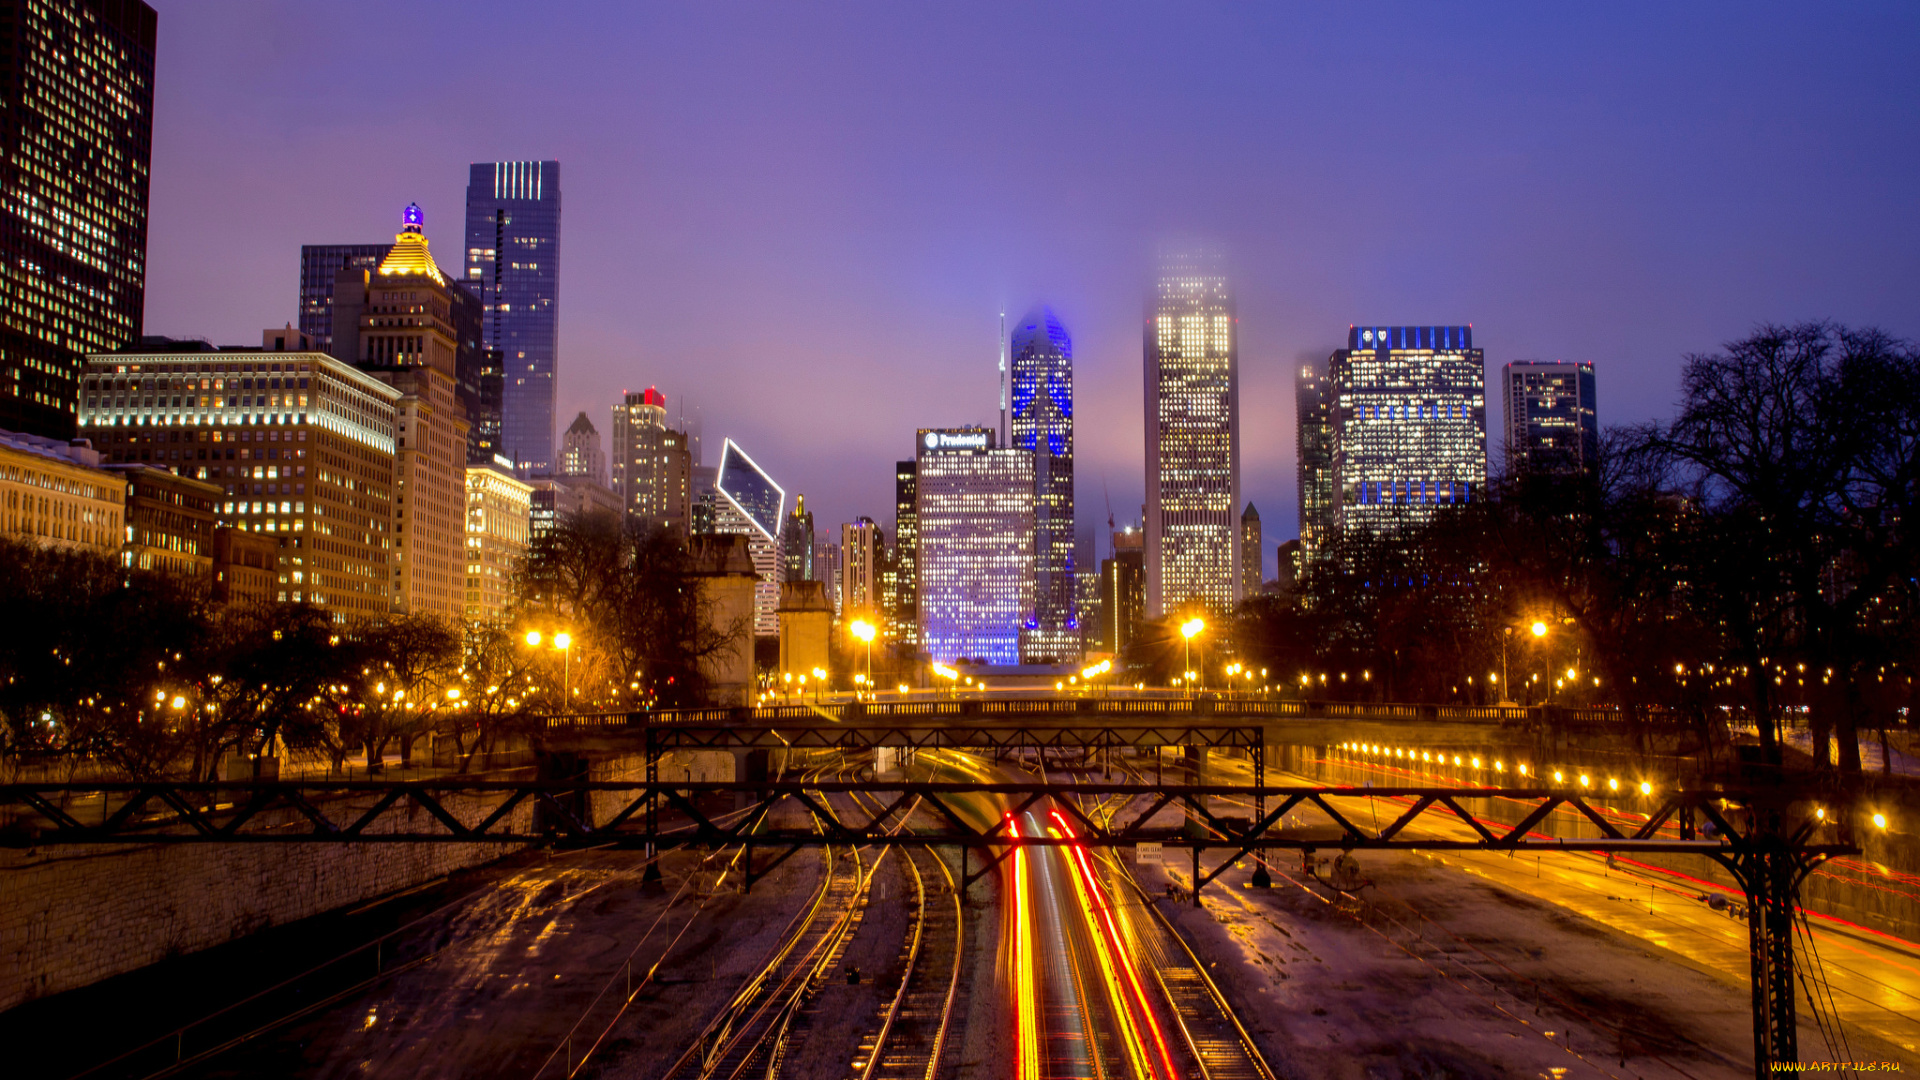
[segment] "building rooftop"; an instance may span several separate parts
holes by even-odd
[[[403,230],[396,235],[394,246],[377,269],[380,276],[424,276],[443,286],[447,283],[429,251],[428,243],[423,233],[423,215],[417,204],[409,204],[403,214]]]

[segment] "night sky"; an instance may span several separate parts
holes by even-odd
[[[1173,235],[1216,239],[1230,250],[1239,302],[1243,491],[1260,507],[1271,546],[1295,533],[1292,370],[1340,345],[1350,324],[1472,324],[1492,370],[1515,358],[1593,360],[1603,425],[1667,415],[1682,355],[1743,335],[1759,322],[1824,317],[1920,337],[1920,5],[1365,5],[613,4],[153,3],[160,13],[146,332],[256,344],[260,328],[295,320],[299,245],[390,240],[405,202],[419,201],[442,265],[458,268],[468,162],[555,157],[564,169],[559,429],[584,408],[604,435],[619,391],[653,386],[702,408],[709,465],[729,434],[792,492],[805,492],[822,531],[864,513],[892,526],[892,462],[912,454],[913,428],[993,420],[999,316],[1050,303],[1075,340],[1079,520],[1137,519],[1143,488],[1140,318],[1154,244]]]

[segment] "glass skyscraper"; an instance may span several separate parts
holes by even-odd
[[[1508,474],[1573,474],[1595,467],[1598,444],[1594,365],[1590,362],[1518,361],[1505,364],[1503,384],[1503,409],[1506,443],[1504,450]]]
[[[1010,420],[1012,448],[1032,453],[1034,480],[1034,617],[1022,640],[1022,658],[1027,663],[1076,662],[1081,654],[1074,590],[1076,567],[1074,517],[1072,350],[1070,338],[1049,308],[1039,307],[1022,319],[1012,337],[1010,355]]]
[[[1192,607],[1229,611],[1242,596],[1237,513],[1240,505],[1237,358],[1237,318],[1221,252],[1202,248],[1171,248],[1162,253],[1158,277],[1147,303],[1144,349],[1144,390],[1146,447],[1145,600],[1148,619]]]
[[[915,486],[918,535],[918,606],[921,649],[933,660],[948,663],[969,659],[1002,666],[1020,663],[1023,632],[1033,617],[1034,552],[1033,455],[1023,450],[995,448],[995,432],[985,428],[920,430]]]
[[[1439,507],[1466,503],[1482,497],[1486,474],[1484,353],[1473,346],[1470,326],[1351,327],[1348,348],[1333,353],[1329,369],[1329,391],[1334,434],[1333,483],[1336,498],[1335,527],[1344,537],[1359,528],[1375,534],[1428,520]]]
[[[503,381],[501,453],[515,461],[523,473],[553,472],[558,341],[557,296],[561,210],[560,170],[558,161],[520,161],[472,164],[467,192],[466,281],[479,289],[486,308],[485,344],[499,354]]]
[[[332,353],[335,282],[337,276],[342,270],[375,271],[394,246],[390,243],[361,244],[301,245],[301,257],[298,329],[312,337],[317,350]]]
[[[894,554],[896,580],[892,618],[894,635],[897,640],[910,645],[919,643],[917,622],[919,566],[917,510],[917,460],[896,462],[896,488]]]
[[[754,617],[756,637],[776,637],[779,631],[777,613],[781,575],[780,538],[784,513],[784,491],[732,439],[726,439],[712,489],[720,496],[712,505],[713,533],[745,535],[758,580],[755,589]]]
[[[1334,498],[1333,475],[1333,433],[1327,376],[1316,365],[1300,366],[1296,379],[1296,419],[1299,537],[1304,559],[1309,562],[1321,555],[1333,537]]]
[[[157,14],[141,0],[42,0],[0,5],[0,185],[5,197],[0,202],[0,428],[60,439],[74,436],[83,355],[109,352],[137,341],[142,335]]]

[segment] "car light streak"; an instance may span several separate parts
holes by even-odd
[[[1032,930],[1025,849],[1024,845],[1015,845],[1011,857],[1012,867],[1010,872],[1013,888],[1013,981],[1016,1011],[1016,1080],[1040,1080],[1037,1014],[1038,989],[1034,976]],[[1009,814],[1006,819],[1010,836],[1019,840],[1018,822]]]
[[[1113,908],[1093,871],[1086,846],[1075,843],[1063,848],[1076,872],[1071,876],[1084,913],[1094,930],[1093,937],[1104,980],[1136,1075],[1171,1080],[1177,1078],[1166,1040],[1140,980],[1137,965],[1115,923]],[[1077,837],[1063,815],[1057,810],[1050,812],[1056,823],[1057,833],[1072,841]],[[1150,1033],[1160,1068],[1156,1070],[1139,1036],[1142,1029]]]

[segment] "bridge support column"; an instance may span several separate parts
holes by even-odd
[[[1198,786],[1207,784],[1207,768],[1209,752],[1208,747],[1189,744],[1182,748],[1183,764],[1185,774],[1184,781],[1187,785]],[[1190,838],[1199,840],[1208,838],[1207,824],[1193,808],[1187,810],[1187,832]]]

